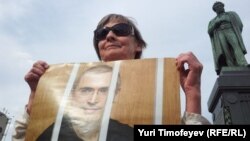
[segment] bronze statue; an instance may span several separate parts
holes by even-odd
[[[217,16],[210,21],[208,27],[208,33],[210,37],[212,45],[213,54],[214,58],[215,68],[217,75],[220,74],[221,68],[225,66],[227,67],[242,66],[248,66],[247,60],[245,59],[244,55],[247,53],[241,34],[243,27],[243,25],[238,14],[232,11],[226,12],[225,12],[223,3],[218,1],[214,3],[213,7],[213,11],[215,11],[217,15]]]

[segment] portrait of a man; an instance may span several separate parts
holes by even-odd
[[[73,86],[72,93],[68,100],[68,104],[65,109],[63,119],[61,125],[60,131],[58,136],[58,140],[68,141],[72,140],[77,141],[85,140],[83,141],[97,141],[99,137],[99,133],[101,128],[101,121],[103,114],[111,80],[112,74],[112,67],[108,65],[96,65],[85,70],[76,80]],[[111,119],[109,122],[109,127],[107,136],[107,140],[133,140],[133,128],[129,127],[128,125],[124,125],[115,120]],[[51,138],[54,125],[53,124],[41,134],[38,138],[38,140],[48,140]],[[118,92],[119,83],[117,83],[117,90]]]

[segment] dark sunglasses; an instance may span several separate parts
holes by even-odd
[[[110,30],[117,36],[125,36],[132,35],[134,34],[134,30],[133,30],[132,26],[128,25],[130,24],[122,23],[118,23],[120,24],[117,24],[111,27],[104,27],[97,29],[94,31],[94,35],[95,39],[99,41],[105,39],[107,35],[110,31]]]

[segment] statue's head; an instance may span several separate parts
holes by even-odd
[[[216,1],[213,6],[213,8],[212,6],[213,11],[217,12],[217,13],[221,11],[224,11],[224,3],[220,2],[221,1]]]

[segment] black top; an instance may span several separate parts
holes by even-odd
[[[109,124],[107,137],[106,141],[133,141],[133,128],[127,125],[121,123],[115,120],[111,119],[110,118]],[[71,123],[70,124],[66,118],[63,118],[59,134],[58,141],[83,141],[83,140],[79,138],[73,129]],[[52,124],[38,137],[37,141],[50,141],[52,136],[52,132],[54,127],[54,124]]]

